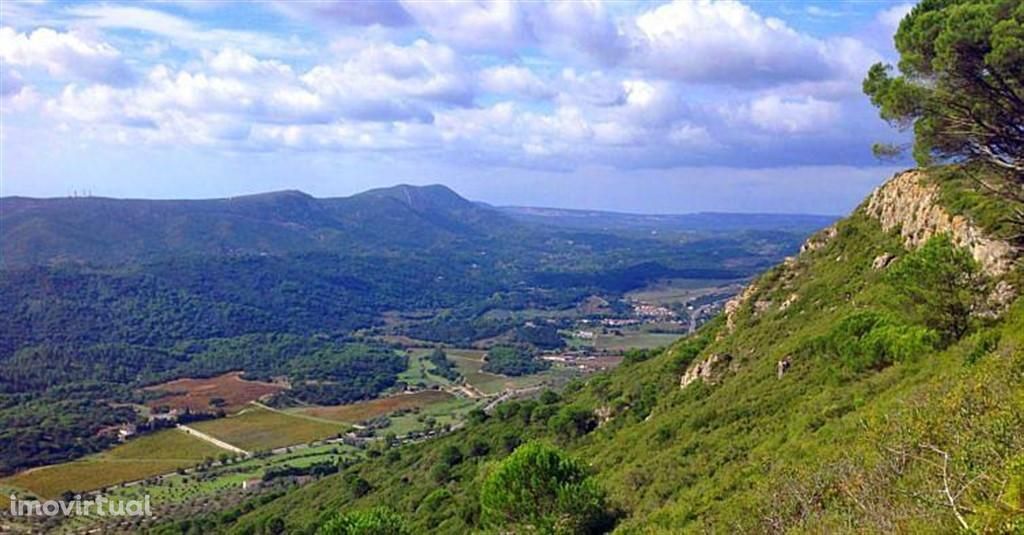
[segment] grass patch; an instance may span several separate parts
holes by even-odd
[[[423,408],[431,405],[445,402],[453,399],[452,395],[441,391],[428,390],[408,394],[404,394],[345,405],[304,408],[297,411],[301,414],[341,422],[354,423],[389,414],[398,410]]]
[[[1019,233],[1020,229],[1008,220],[1007,216],[1021,206],[987,192],[978,180],[983,180],[992,187],[1000,188],[1004,186],[1000,179],[967,166],[959,165],[950,165],[928,170],[927,175],[929,180],[938,186],[942,205],[952,214],[964,216],[992,235],[1004,239]]]
[[[75,461],[32,469],[1,480],[0,485],[23,489],[43,498],[54,498],[66,491],[88,491],[168,473],[198,464],[206,458],[220,455],[224,450],[174,429],[169,429],[139,437],[105,452]]]
[[[234,416],[192,424],[193,428],[248,451],[258,451],[283,447],[331,437],[336,435],[344,430],[344,426],[316,420],[298,415],[291,415],[254,406]]]

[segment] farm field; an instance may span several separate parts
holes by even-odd
[[[191,424],[190,427],[250,452],[266,450],[310,442],[334,436],[343,431],[346,426],[298,414],[288,414],[256,406],[252,406],[233,416]]]
[[[294,411],[298,413],[325,419],[348,423],[354,423],[389,414],[397,410],[422,408],[454,399],[452,395],[445,392],[433,390],[428,390],[407,394],[403,394],[345,405],[302,408]]]
[[[32,469],[0,480],[0,486],[22,489],[44,498],[54,498],[66,491],[87,491],[164,474],[200,463],[205,459],[216,457],[226,451],[175,429],[167,429],[131,440],[110,450],[75,461]]]
[[[143,390],[151,392],[168,392],[167,396],[149,401],[145,404],[151,408],[165,406],[175,409],[188,409],[194,411],[207,411],[213,408],[222,408],[228,412],[235,412],[243,408],[249,403],[265,396],[285,390],[284,386],[272,383],[245,380],[241,376],[241,372],[232,372],[218,376],[207,378],[185,378],[147,387]],[[211,401],[217,399],[222,400],[219,407],[212,406]]]
[[[498,394],[506,389],[516,389],[532,387],[548,382],[566,373],[575,373],[570,370],[554,368],[535,374],[513,377],[489,373],[481,370],[484,364],[483,358],[486,351],[478,350],[452,349],[447,351],[448,357],[456,364],[468,383],[472,385],[485,394],[490,395]]]
[[[627,299],[637,301],[661,305],[668,305],[674,303],[684,303],[688,301],[705,295],[727,291],[736,293],[742,289],[747,279],[730,280],[726,279],[669,279],[658,281],[643,288],[626,293]]]
[[[504,376],[481,371],[484,361],[485,350],[452,349],[447,351],[448,356],[456,365],[467,382],[486,394],[493,394],[503,390],[505,383],[509,378]]]
[[[429,388],[433,386],[445,386],[451,384],[449,380],[443,377],[430,373],[435,367],[426,357],[434,350],[426,348],[415,348],[408,351],[409,357],[409,364],[407,370],[398,375],[399,380],[411,385],[422,385],[423,388]]]
[[[343,458],[355,458],[361,455],[360,450],[343,444],[323,444],[310,447],[300,446],[291,451],[275,454],[268,457],[254,457],[185,474],[174,473],[132,486],[112,488],[103,495],[114,502],[129,500],[140,500],[148,496],[156,516],[171,515],[185,517],[200,512],[236,504],[248,494],[242,488],[242,481],[262,478],[265,471],[270,468],[305,467],[317,463],[334,463]],[[90,515],[71,517],[61,524],[61,529],[71,532],[102,532],[111,525],[104,523],[105,518]],[[0,489],[6,493],[8,489],[0,485]],[[4,507],[10,505],[4,500]]]
[[[570,347],[591,347],[597,350],[601,350],[617,352],[623,352],[630,349],[646,349],[662,347],[669,345],[686,335],[679,333],[655,333],[639,331],[624,331],[621,336],[609,334],[597,334],[595,338],[587,340],[576,338],[572,338],[568,340]]]

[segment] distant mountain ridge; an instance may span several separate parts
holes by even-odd
[[[106,264],[179,255],[283,254],[309,251],[358,252],[405,249],[411,247],[428,249],[439,244],[494,234],[514,223],[498,212],[472,204],[444,186],[399,186],[363,192],[349,197],[320,199],[293,190],[208,200],[162,200],[116,199],[96,197],[39,199],[20,197],[0,197],[0,265],[7,267],[70,261]]]
[[[467,200],[444,185],[413,186],[405,185],[374,189],[347,197],[317,198],[300,191],[288,190],[209,200],[155,200],[94,197],[52,198],[0,197],[0,268],[69,262],[104,264],[156,260],[185,255],[287,254],[320,251],[357,254],[419,251],[543,233],[560,228],[576,231],[641,230],[703,231],[772,230],[810,232],[833,222],[834,217],[755,214],[640,215],[580,210],[513,207],[498,208]]]
[[[839,216],[808,214],[702,212],[683,214],[641,214],[592,210],[512,206],[498,207],[502,213],[520,221],[586,229],[679,230],[704,231],[767,230],[788,230],[805,231],[824,227],[836,221]]]

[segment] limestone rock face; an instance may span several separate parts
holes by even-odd
[[[752,298],[757,291],[757,287],[756,283],[752,283],[745,288],[740,294],[726,302],[724,306],[724,313],[726,317],[726,326],[728,331],[731,332],[735,329],[735,322],[736,316],[741,307]]]
[[[826,246],[837,235],[838,231],[835,224],[834,224],[816,233],[806,240],[800,249],[800,253],[812,252],[820,249]]]
[[[873,269],[878,270],[883,269],[889,265],[896,257],[890,253],[883,253],[875,258],[872,263]]]
[[[897,229],[908,249],[916,249],[936,234],[948,233],[955,244],[968,250],[986,274],[997,277],[1007,273],[1012,267],[1017,255],[1015,248],[1007,242],[986,237],[982,231],[962,216],[950,214],[939,202],[939,192],[937,186],[925,183],[921,171],[909,170],[898,174],[875,190],[869,198],[866,208],[867,214],[877,219],[885,231]]]
[[[717,353],[711,355],[705,359],[694,364],[682,376],[680,382],[680,387],[684,388],[695,381],[699,379],[706,383],[713,384],[727,371],[732,360],[732,356],[726,353]]]

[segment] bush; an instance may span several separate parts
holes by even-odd
[[[913,312],[917,313],[927,326],[941,333],[943,343],[949,344],[959,339],[967,332],[972,312],[978,305],[980,297],[987,293],[983,288],[984,279],[979,273],[977,264],[968,252],[952,243],[948,235],[942,234],[929,239],[920,249],[898,261],[890,268],[887,278],[897,293],[903,297]]]
[[[349,473],[345,475],[344,480],[346,486],[349,490],[353,498],[359,498],[364,496],[372,490],[372,488],[368,481],[364,479],[356,473]]]
[[[549,420],[549,427],[561,438],[565,440],[570,440],[585,435],[597,427],[597,419],[593,412],[582,407],[564,407],[553,417]]]
[[[1001,338],[1001,333],[996,330],[990,330],[979,333],[974,337],[975,342],[972,348],[966,357],[967,364],[973,364],[977,362],[983,357],[993,351],[997,348]]]
[[[482,520],[485,526],[512,532],[568,533],[597,533],[609,528],[609,516],[606,511],[605,495],[590,476],[586,467],[557,449],[540,443],[530,443],[520,447],[497,466],[484,482],[481,491]]]
[[[464,457],[462,452],[456,445],[448,445],[441,451],[441,462],[446,465],[451,466],[455,466],[461,463]]]
[[[339,514],[330,519],[319,528],[316,535],[405,535],[411,533],[402,517],[389,509],[385,508],[375,508],[375,509],[355,511],[343,514]]]
[[[938,334],[927,328],[901,324],[890,316],[870,311],[855,313],[843,319],[826,335],[814,339],[808,344],[807,352],[821,356],[836,358],[846,367],[856,372],[861,372],[871,369],[880,370],[892,364],[910,359],[917,355],[933,351],[941,339]]]

